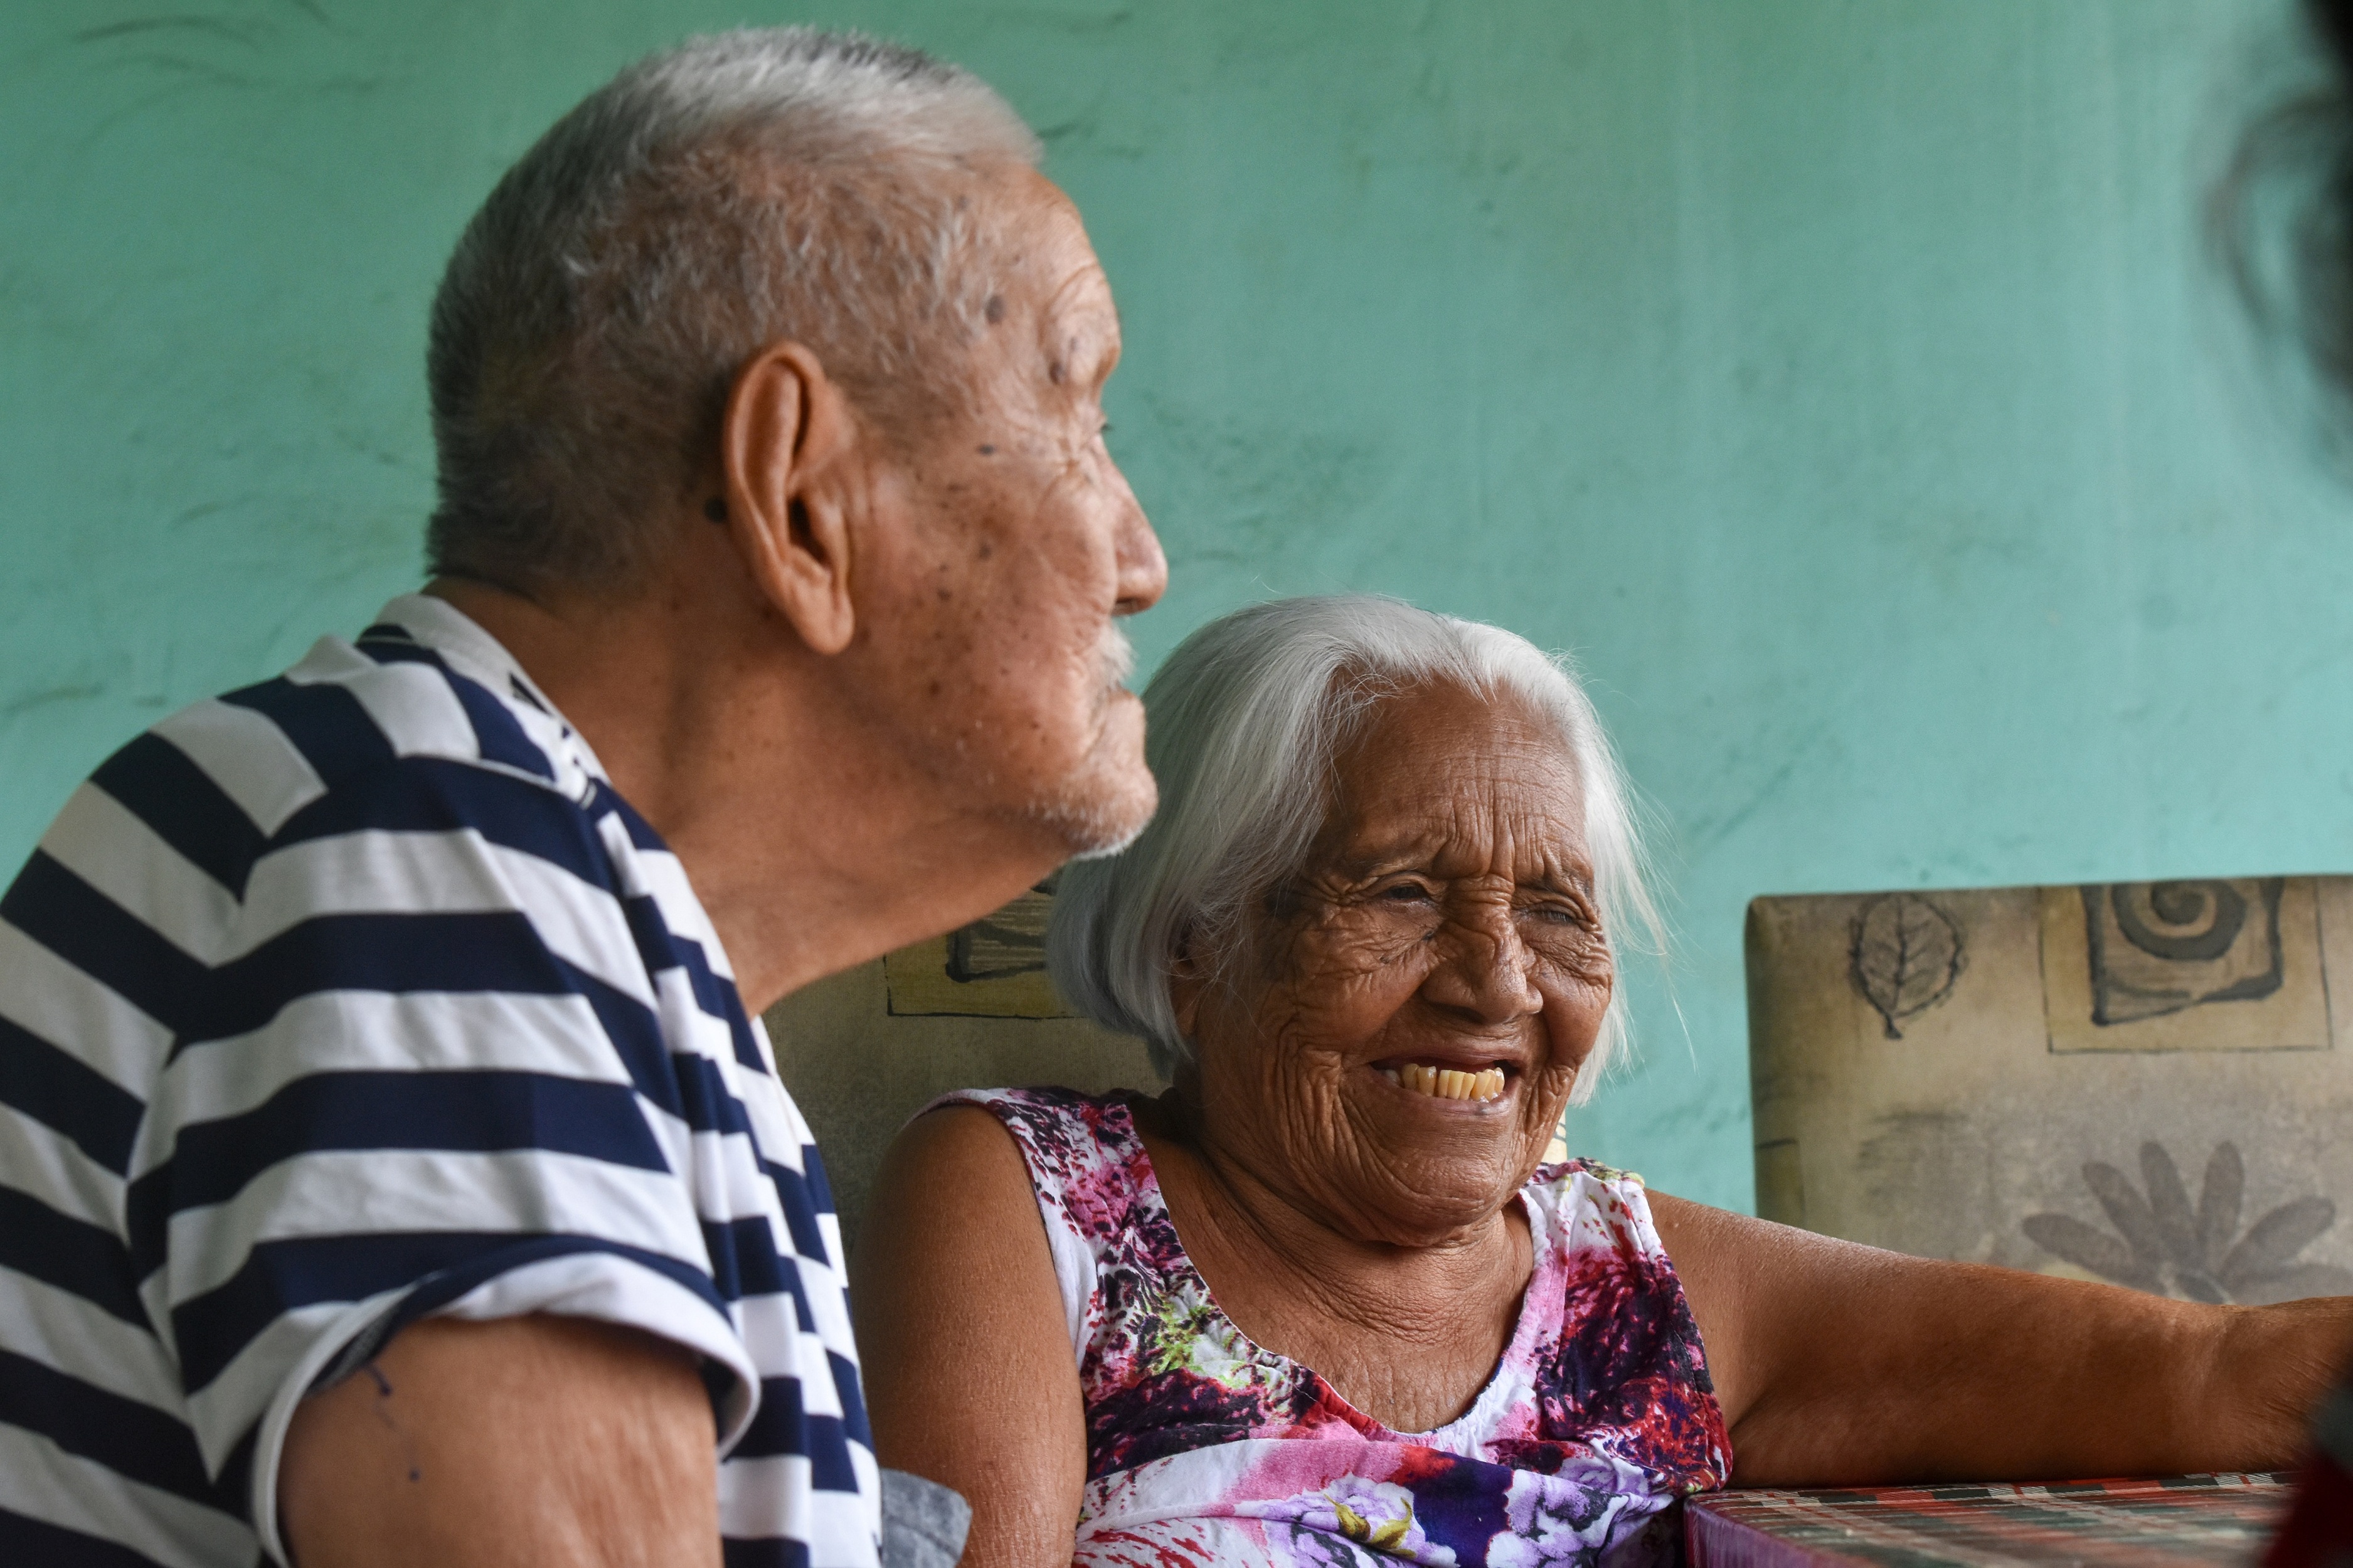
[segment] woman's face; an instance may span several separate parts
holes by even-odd
[[[1238,950],[1221,967],[1185,955],[1173,998],[1198,1059],[1183,1085],[1199,1097],[1202,1140],[1323,1223],[1367,1241],[1430,1246],[1494,1215],[1538,1162],[1603,1020],[1614,980],[1584,837],[1582,795],[1570,760],[1551,728],[1514,704],[1491,705],[1451,685],[1431,685],[1386,702],[1356,742],[1336,759],[1333,807],[1298,879],[1270,893],[1246,918]],[[1472,1089],[1467,1099],[1428,1090]]]

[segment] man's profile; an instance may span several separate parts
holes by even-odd
[[[0,901],[0,1537],[12,1562],[597,1563],[873,1563],[880,1496],[823,1170],[756,1018],[803,983],[985,914],[1069,858],[1124,843],[1155,805],[1116,618],[1156,601],[1166,574],[1157,542],[1100,437],[1119,321],[1075,211],[1036,170],[1038,142],[985,84],[921,55],[849,37],[784,28],[719,35],[635,65],[566,116],[503,177],[460,240],[433,308],[428,363],[439,477],[426,592],[396,598],[355,638],[327,637],[285,675],[185,710],[124,746],[76,793]]]

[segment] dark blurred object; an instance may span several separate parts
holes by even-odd
[[[2314,1421],[2314,1449],[2299,1477],[2297,1490],[2289,1513],[2263,1562],[2265,1568],[2353,1568],[2353,1384],[2340,1385],[2325,1399]]]
[[[2297,116],[2303,122],[2280,124],[2292,141],[2300,137],[2325,160],[2318,184],[2296,230],[2295,267],[2299,325],[2316,364],[2343,395],[2353,396],[2353,0],[2307,0],[2305,10],[2316,40],[2334,68],[2330,86],[2275,112],[2273,122]],[[2342,1384],[2325,1400],[2314,1422],[2314,1442],[2290,1512],[2264,1561],[2267,1568],[2353,1568],[2353,1384]],[[2242,251],[2241,279],[2250,279]]]
[[[2214,192],[2209,216],[2234,280],[2260,325],[2293,328],[2339,407],[2332,443],[2340,454],[2353,448],[2353,0],[2306,0],[2300,8],[2326,74],[2258,120],[2246,132],[2227,174]],[[2288,1515],[2263,1560],[2266,1568],[2353,1568],[2353,1384],[2342,1384],[2325,1400],[2314,1420],[2314,1444]],[[2284,175],[2294,195],[2284,268],[2267,265],[2268,243],[2261,188]]]
[[[2334,416],[2317,434],[2342,458],[2353,458],[2353,0],[2307,0],[2300,8],[2317,66],[2310,79],[2250,124],[2209,202],[2210,230],[2237,290],[2260,329],[2294,337],[2309,358]]]
[[[2353,4],[2344,0],[2308,0],[2305,9],[2319,39],[2348,80],[2353,80]]]

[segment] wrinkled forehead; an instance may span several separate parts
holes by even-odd
[[[1477,693],[1451,683],[1433,683],[1382,699],[1370,710],[1334,757],[1330,804],[1317,847],[1322,856],[1353,863],[1412,853],[1461,866],[1565,872],[1589,878],[1585,799],[1572,743],[1554,717],[1514,692]]]
[[[987,175],[992,252],[986,307],[987,337],[1005,369],[1048,398],[1086,398],[1097,391],[1119,355],[1120,325],[1111,289],[1075,208],[1064,194],[1033,169],[1004,166]]]
[[[1026,166],[1001,164],[981,172],[1006,280],[1032,293],[1035,301],[1051,314],[1100,314],[1115,318],[1111,291],[1077,208],[1066,193],[1038,171]]]

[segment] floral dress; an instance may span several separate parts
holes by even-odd
[[[962,1092],[941,1100],[986,1108],[1010,1130],[1027,1163],[1049,1237],[1085,1400],[1089,1461],[1073,1558],[1082,1567],[1229,1564],[1623,1565],[1666,1556],[1664,1510],[1679,1496],[1724,1485],[1730,1449],[1694,1323],[1654,1229],[1640,1179],[1579,1159],[1541,1166],[1522,1191],[1535,1256],[1517,1325],[1490,1382],[1461,1417],[1430,1433],[1398,1433],[1356,1409],[1314,1371],[1254,1344],[1223,1314],[1179,1241],[1144,1143],[1123,1098],[1038,1089]]]

